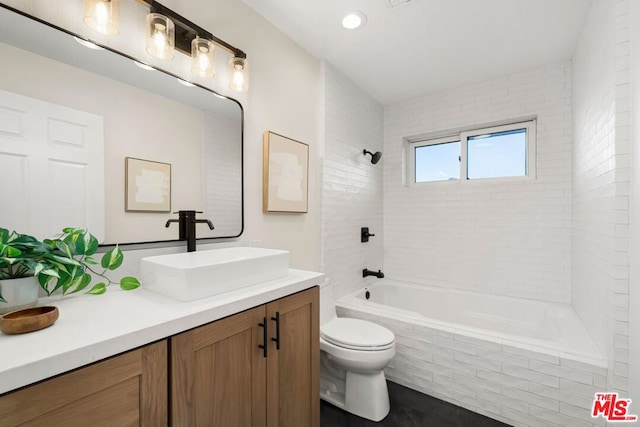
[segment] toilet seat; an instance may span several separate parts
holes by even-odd
[[[394,346],[395,342],[395,337],[393,333],[387,329],[374,323],[359,319],[349,318],[336,318],[321,326],[320,330],[320,334],[323,339],[332,344],[344,348],[363,351],[379,351],[388,349]]]

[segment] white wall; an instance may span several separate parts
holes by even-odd
[[[628,1],[595,0],[588,14],[574,58],[574,129],[573,212],[573,305],[597,344],[605,354],[609,363],[609,387],[623,392],[627,391],[628,353],[628,243],[629,145],[629,58]]]
[[[242,237],[247,240],[260,240],[264,246],[291,250],[290,262],[292,267],[315,270],[319,268],[320,248],[319,211],[319,169],[318,164],[320,105],[320,62],[238,0],[221,0],[190,2],[168,0],[163,3],[197,24],[246,52],[249,58],[251,79],[249,93],[239,94],[229,90],[225,63],[221,61],[217,70],[218,78],[213,80],[192,79],[188,57],[178,54],[172,62],[156,60],[147,55],[144,48],[144,8],[133,0],[122,3],[121,34],[115,38],[103,37],[90,32],[82,23],[81,2],[64,3],[36,0],[10,0],[5,3],[38,16],[81,34],[88,34],[94,39],[179,75],[237,99],[242,103],[245,111],[245,231]],[[310,144],[309,214],[262,214],[262,134],[264,130],[270,130]],[[230,56],[224,52],[218,52],[218,57],[223,61]]]
[[[385,156],[374,166],[370,161],[371,157],[362,155],[363,148],[373,152],[382,151],[382,125],[383,109],[381,105],[332,66],[325,62],[323,68],[324,104],[324,151],[322,173],[322,270],[332,281],[336,298],[362,286],[362,269],[383,270],[382,167],[385,161]],[[360,241],[360,227],[369,227],[374,236],[367,244]],[[369,276],[364,283],[377,280]]]
[[[389,276],[414,282],[490,293],[569,303],[571,292],[571,63],[553,64],[475,84],[424,96],[385,107],[384,152],[384,201],[385,267]],[[464,127],[533,116],[537,116],[537,180],[509,180],[464,182],[452,181],[429,183],[408,187],[403,184],[404,162],[403,138]]]
[[[640,2],[630,2],[630,11],[629,15],[631,46],[631,62],[630,66],[631,76],[631,126],[632,130],[631,157],[630,234],[630,259],[637,260],[640,253],[640,23]],[[637,402],[640,402],[640,262],[631,262],[630,264],[629,309],[629,390],[628,397],[634,401],[634,413],[639,412]]]

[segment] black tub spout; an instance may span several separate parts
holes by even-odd
[[[374,276],[381,279],[384,278],[384,274],[381,270],[375,271],[370,270],[365,268],[362,272],[363,277],[372,276]]]

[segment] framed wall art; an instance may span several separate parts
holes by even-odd
[[[264,213],[273,212],[308,213],[308,185],[309,145],[266,130],[263,135],[264,162],[263,167],[263,209]]]
[[[130,212],[171,212],[171,164],[126,157],[125,160],[125,211]]]

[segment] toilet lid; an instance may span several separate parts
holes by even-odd
[[[377,324],[368,321],[350,318],[337,318],[321,326],[320,335],[327,341],[338,346],[354,349],[365,349],[374,350],[387,348],[393,344],[395,337],[391,331]]]

